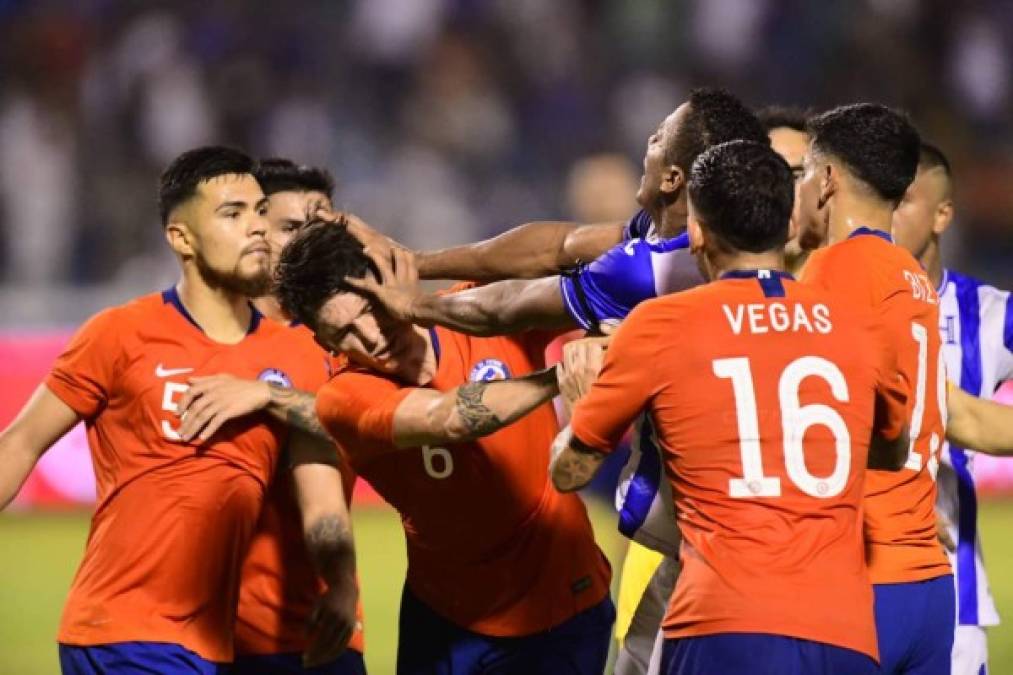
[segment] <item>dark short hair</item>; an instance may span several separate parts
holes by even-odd
[[[775,129],[786,128],[807,134],[807,121],[813,114],[813,110],[792,106],[770,105],[757,110],[755,114],[760,122],[768,133]]]
[[[163,226],[168,223],[170,215],[174,209],[194,196],[200,183],[223,175],[240,174],[253,174],[256,169],[256,163],[251,157],[236,149],[220,146],[204,146],[184,152],[171,162],[160,177],[158,203]]]
[[[269,196],[274,193],[286,191],[305,192],[321,192],[329,198],[333,197],[335,182],[330,172],[322,168],[299,165],[287,159],[279,158],[260,159],[255,176],[265,194]]]
[[[315,329],[320,308],[336,293],[356,290],[344,283],[346,278],[364,278],[369,271],[378,275],[374,265],[364,252],[363,244],[347,231],[346,220],[342,218],[334,222],[317,219],[312,221],[295,236],[283,249],[276,271],[274,292],[285,311],[302,323]]]
[[[812,118],[808,125],[813,147],[842,161],[851,174],[869,187],[882,199],[896,203],[901,199],[916,174],[921,143],[918,132],[904,114],[879,104],[859,103],[839,107]]]
[[[697,88],[690,93],[688,109],[679,130],[669,142],[665,152],[667,164],[674,164],[688,173],[695,159],[708,148],[728,141],[742,139],[770,145],[766,132],[754,114],[737,98],[723,89],[709,88]]]
[[[952,177],[952,172],[951,165],[947,157],[940,148],[930,143],[922,142],[919,154],[919,166],[929,169],[936,168],[942,168],[948,178]]]
[[[735,251],[764,252],[783,246],[789,238],[789,224],[794,202],[794,182],[791,170],[783,158],[768,146],[756,142],[739,140],[725,143],[711,148],[702,153],[693,164],[688,185],[689,197],[704,226]]]

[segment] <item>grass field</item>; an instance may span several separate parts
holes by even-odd
[[[0,673],[14,675],[50,675],[58,672],[54,637],[63,600],[82,551],[87,530],[87,517],[81,514],[35,515],[0,515]],[[386,508],[358,509],[355,522],[366,616],[368,670],[374,675],[392,675],[398,603],[406,564],[402,534],[396,515]],[[1013,541],[1013,501],[995,501],[982,504],[981,524],[993,589],[1001,612],[1013,617]],[[992,673],[1013,673],[1013,618],[1007,624],[991,631]],[[614,516],[603,506],[591,509],[600,542],[616,568],[624,546],[614,531]]]

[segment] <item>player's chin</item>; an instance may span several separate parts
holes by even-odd
[[[272,278],[269,259],[265,258],[255,263],[241,263],[236,272],[235,278],[243,295],[250,297],[261,297],[270,293],[272,286]]]

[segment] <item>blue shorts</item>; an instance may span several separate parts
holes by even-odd
[[[302,663],[302,655],[298,653],[287,653],[267,655],[237,655],[229,675],[366,675],[366,669],[362,654],[356,650],[348,649],[332,662],[311,668],[303,668]]]
[[[866,654],[838,646],[786,636],[752,633],[723,633],[704,636],[664,640],[661,675],[812,675],[875,675],[880,672],[874,659]]]
[[[124,642],[90,646],[58,645],[62,675],[223,675],[228,672],[229,665],[209,661],[177,644],[154,642]]]
[[[926,581],[907,583],[874,585],[875,613],[882,672],[886,675],[900,674],[911,675],[933,675],[950,673],[956,614],[953,575],[947,575]]]
[[[524,637],[493,637],[481,635],[462,628],[441,617],[420,601],[406,588],[403,593],[400,613],[397,675],[515,675],[601,675],[605,668],[616,611],[610,597],[550,630]]]

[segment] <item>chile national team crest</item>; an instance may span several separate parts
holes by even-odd
[[[290,379],[283,371],[273,368],[269,368],[264,370],[258,375],[257,380],[265,382],[286,388],[292,388],[292,383]]]
[[[481,382],[507,379],[511,376],[509,370],[504,362],[497,359],[490,358],[479,361],[472,369],[469,375],[469,380],[473,382]]]

